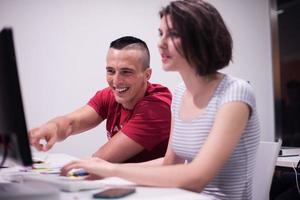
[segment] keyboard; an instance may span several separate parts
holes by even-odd
[[[77,158],[63,154],[55,154],[35,153],[36,160],[40,160],[43,162],[39,164],[34,164],[34,169],[25,169],[21,167],[12,167],[5,170],[1,170],[0,179],[1,181],[1,178],[9,182],[18,182],[27,181],[44,182],[53,185],[62,191],[73,192],[85,190],[100,189],[105,187],[116,186],[132,186],[136,184],[118,177],[112,177],[99,180],[84,180],[84,178],[80,176],[78,177],[73,177],[59,176],[60,168],[68,162],[72,160],[76,160]]]
[[[53,175],[45,174],[34,174],[30,175],[27,175],[23,176],[23,181],[32,181],[43,182],[48,183],[58,188],[63,191],[72,192],[80,191],[84,190],[99,189],[106,187],[102,180],[85,180],[81,178],[83,177],[78,177],[78,178]]]
[[[29,173],[15,173],[7,175],[5,179],[11,182],[24,182],[28,181],[33,182],[39,182],[46,183],[50,184],[63,191],[70,192],[74,192],[86,190],[101,189],[103,189],[107,187],[126,186],[135,186],[136,184],[134,183],[121,178],[115,177],[111,177],[103,179],[97,180],[85,180],[81,177],[69,177],[54,175],[47,174]]]

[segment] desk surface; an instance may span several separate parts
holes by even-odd
[[[72,192],[68,192],[60,191],[54,186],[50,184],[46,184],[45,182],[34,181],[26,182],[26,181],[18,184],[14,183],[15,186],[19,185],[20,187],[14,187],[13,190],[7,190],[5,194],[0,193],[0,199],[10,197],[21,199],[26,196],[26,199],[31,199],[38,200],[42,199],[68,200],[83,200],[94,199],[93,194],[104,190],[113,186],[104,187],[100,189],[88,190],[84,191]],[[127,200],[148,200],[152,199],[159,200],[210,200],[214,199],[210,196],[181,189],[177,188],[169,188],[149,187],[133,186],[136,188],[136,192],[132,194],[122,198],[122,199]],[[1,180],[0,185],[1,187]]]
[[[171,200],[169,199],[176,200],[212,200],[213,198],[209,196],[202,194],[192,192],[176,188],[165,188],[145,187],[136,187],[136,191],[135,193],[121,199],[128,200],[148,200],[152,199],[159,200]],[[73,192],[71,193],[67,192],[61,192],[60,195],[60,199],[65,200],[72,200],[77,199],[75,200],[93,199],[92,194],[97,192],[101,190],[89,190],[91,191]]]
[[[293,168],[291,167],[296,167],[300,159],[300,148],[281,148],[280,152],[281,150],[282,155],[286,155],[284,156],[278,156],[276,166],[281,167],[288,167]]]
[[[296,167],[298,162],[299,162],[300,158],[300,156],[292,156],[288,157],[278,157],[277,159],[276,166],[283,167]]]
[[[121,199],[128,200],[147,200],[151,199],[164,200],[170,200],[168,199],[177,200],[204,200],[208,200],[213,199],[212,197],[199,193],[192,192],[185,190],[177,188],[167,188],[149,187],[145,187],[135,186],[136,190],[135,193]],[[66,192],[60,191],[59,195],[61,200],[76,200],[93,199],[92,196],[95,193],[105,189],[104,188],[97,190],[91,190],[76,192]],[[51,161],[52,164],[57,163],[52,167],[57,167],[56,165],[60,165],[74,158],[64,154],[50,154],[46,156],[48,161]],[[13,168],[2,170],[0,175],[6,172],[4,171],[12,172]],[[111,186],[109,180],[108,182],[108,187]],[[3,181],[0,176],[0,182]],[[18,171],[13,171],[13,173],[17,172]]]

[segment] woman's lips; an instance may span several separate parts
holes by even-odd
[[[161,59],[164,64],[167,63],[170,58],[171,57],[165,54],[161,54]]]

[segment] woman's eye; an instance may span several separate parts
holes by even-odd
[[[162,37],[162,32],[160,30],[158,33],[159,38],[160,37]]]
[[[179,36],[179,34],[178,33],[174,31],[173,33],[173,31],[169,33],[169,36],[172,38],[178,38]]]

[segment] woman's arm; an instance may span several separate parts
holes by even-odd
[[[65,166],[63,170],[66,172],[73,168],[83,168],[89,172],[104,177],[113,176],[117,176],[142,185],[165,187],[178,187],[194,191],[200,191],[213,179],[229,157],[238,143],[248,120],[250,109],[247,104],[240,102],[231,102],[223,105],[217,113],[213,127],[205,143],[194,160],[188,164],[181,164],[157,166],[150,166],[128,165],[114,164],[98,159],[75,161]],[[172,150],[168,150],[171,156],[174,154]]]
[[[173,118],[171,121],[170,131],[171,131],[169,139],[168,144],[167,150],[165,156],[163,160],[162,165],[169,165],[173,164],[184,163],[184,160],[181,159],[177,156],[176,155],[173,150],[172,145],[173,126]]]

